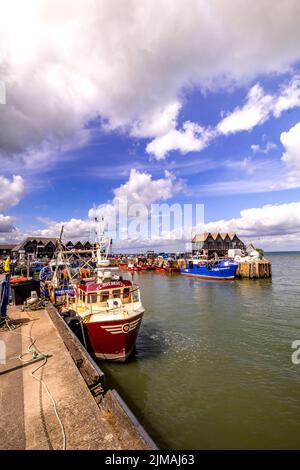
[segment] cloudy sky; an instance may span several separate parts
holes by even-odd
[[[205,230],[234,231],[268,250],[300,249],[300,0],[143,0],[0,0],[0,241],[16,241],[29,233],[56,237],[63,222],[67,237],[80,238],[88,234],[88,217],[93,206],[104,205],[107,213],[113,210],[117,196],[126,196],[130,201],[205,204]]]

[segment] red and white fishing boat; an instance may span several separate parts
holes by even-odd
[[[161,267],[159,266],[155,266],[155,270],[159,272],[168,273],[180,273],[180,269],[176,267],[167,266]]]
[[[135,349],[136,341],[145,309],[142,304],[140,294],[140,288],[130,280],[126,280],[116,272],[118,268],[108,267],[109,263],[108,252],[111,245],[111,240],[105,240],[103,236],[103,230],[100,234],[99,227],[93,250],[86,250],[85,253],[91,251],[92,259],[97,262],[93,277],[82,279],[79,272],[79,278],[72,278],[69,267],[63,258],[69,253],[61,248],[58,254],[58,258],[62,258],[68,274],[64,284],[60,284],[60,278],[56,269],[53,278],[50,282],[54,296],[54,301],[57,306],[57,295],[61,296],[59,304],[62,316],[72,329],[81,331],[85,347],[96,357],[103,360],[125,361]],[[103,245],[107,245],[107,250],[103,249]],[[88,262],[84,264],[91,266]]]
[[[142,271],[147,271],[155,269],[151,266],[153,265],[147,264],[141,264],[139,265],[138,265]]]
[[[145,309],[142,304],[140,294],[140,288],[129,280],[125,280],[118,276],[114,276],[108,271],[103,271],[101,276],[99,271],[97,280],[84,280],[77,286],[75,302],[72,306],[72,310],[75,311],[77,316],[81,319],[84,331],[84,339],[87,347],[97,358],[106,360],[125,361],[134,350],[139,330]]]
[[[129,263],[127,269],[129,271],[141,271],[142,268],[140,266],[133,263]]]
[[[126,263],[119,263],[118,265],[119,269],[122,269],[127,270],[128,266],[128,264]]]

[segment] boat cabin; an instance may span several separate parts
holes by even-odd
[[[77,303],[82,307],[92,306],[92,304],[96,304],[99,306],[111,309],[119,307],[124,304],[140,301],[140,296],[139,287],[132,285],[132,282],[128,280],[112,280],[102,283],[97,283],[91,280],[87,281],[83,280],[78,287],[77,296]]]

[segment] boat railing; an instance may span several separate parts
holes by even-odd
[[[126,305],[132,305],[135,303],[140,301],[140,286],[136,285],[133,285],[132,288],[127,291],[126,292],[126,297],[130,298],[130,302],[124,302],[124,291],[121,293],[120,291],[120,297],[114,297],[112,292],[111,291],[107,300],[115,298],[116,299],[120,298],[122,302],[122,308]],[[84,298],[95,295],[98,295],[102,291],[100,290],[86,291],[80,290],[80,293]],[[90,302],[89,304],[91,313],[95,313],[96,305],[100,303],[96,301],[97,302]],[[79,297],[79,293],[77,289],[76,291],[76,304],[78,304]],[[111,310],[115,310],[120,309],[120,306],[118,306],[114,308],[109,309]],[[105,292],[104,289],[102,292]],[[84,300],[82,299],[85,303],[85,299]]]

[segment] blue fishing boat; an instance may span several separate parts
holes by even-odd
[[[44,267],[45,265],[46,264],[41,261],[33,261],[31,264],[31,268],[33,272],[40,272]]]
[[[198,258],[194,258],[187,261],[186,268],[181,268],[181,274],[188,276],[197,277],[205,279],[220,280],[231,280],[235,278],[238,266],[239,265],[235,261],[227,260],[202,260]]]

